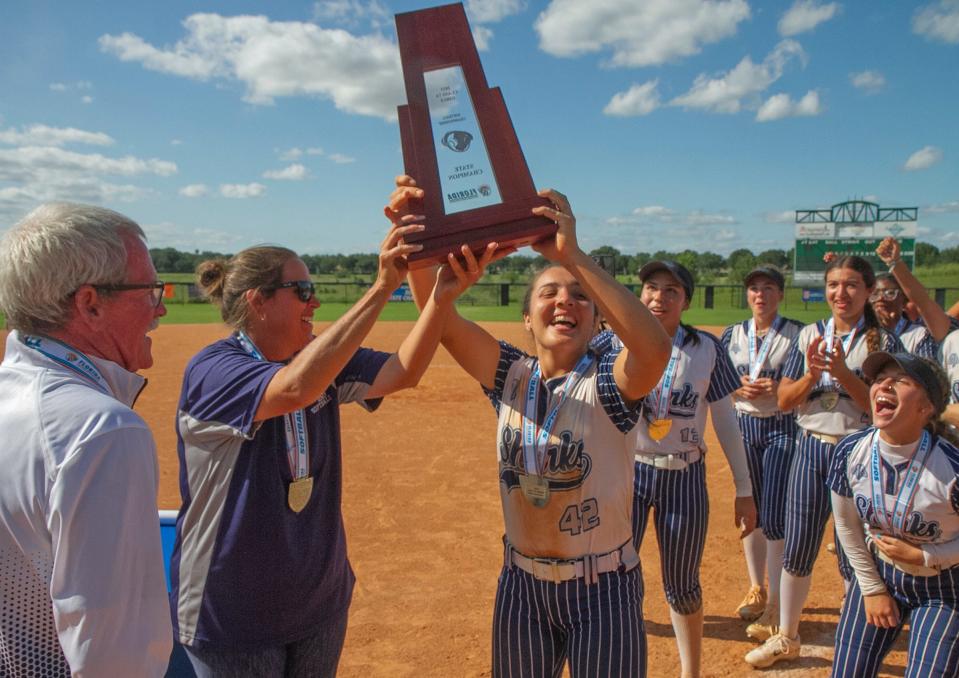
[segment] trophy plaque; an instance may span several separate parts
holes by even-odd
[[[447,260],[446,256],[465,244],[478,253],[490,242],[519,247],[535,242],[555,232],[557,227],[551,220],[531,214],[532,207],[551,204],[538,196],[499,88],[489,88],[462,4],[454,4],[395,15],[396,25],[408,104],[397,108],[405,170],[426,193],[422,203],[411,205],[413,210],[425,215],[426,230],[406,237],[406,242],[422,244],[425,249],[408,257],[411,267],[416,268]]]

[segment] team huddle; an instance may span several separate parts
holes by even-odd
[[[497,421],[495,451],[504,522],[503,561],[492,612],[492,676],[511,676],[647,676],[643,571],[638,554],[651,521],[683,677],[701,675],[704,616],[700,571],[710,516],[706,479],[707,412],[733,477],[734,524],[742,539],[750,587],[736,612],[756,645],[744,662],[760,669],[801,656],[800,619],[829,517],[834,516],[833,550],[846,591],[836,634],[832,676],[874,676],[905,624],[910,626],[906,676],[959,676],[959,324],[936,304],[900,259],[899,245],[889,237],[876,252],[889,271],[879,275],[859,256],[830,257],[823,277],[830,317],[806,326],[779,315],[786,279],[774,266],[758,266],[743,279],[751,317],[715,336],[683,322],[696,286],[690,271],[672,260],[644,264],[638,298],[580,249],[570,202],[557,191],[540,192],[550,205],[532,211],[557,223],[557,234],[533,246],[550,264],[530,280],[521,311],[532,353],[498,339],[458,313],[454,301],[510,250],[491,243],[478,255],[465,245],[440,266],[410,270],[405,257],[421,248],[403,238],[422,229],[423,216],[411,211],[424,193],[410,177],[400,177],[384,212],[393,224],[381,247],[377,281],[345,315],[314,337],[315,289],[304,262],[290,249],[260,246],[200,266],[197,282],[233,331],[192,358],[184,376],[176,417],[181,497],[167,598],[156,519],[156,458],[150,430],[130,408],[144,383],[135,371],[153,364],[148,333],[165,310],[140,227],[110,210],[63,204],[39,208],[9,232],[0,246],[0,304],[10,328],[0,379],[6,385],[0,431],[18,433],[0,453],[0,568],[5,579],[0,612],[0,675],[165,675],[172,639],[183,645],[196,676],[335,676],[345,636],[354,581],[343,528],[339,405],[354,401],[372,412],[385,396],[417,384],[441,344],[489,399]],[[421,314],[394,354],[361,346],[390,295],[405,278]]]

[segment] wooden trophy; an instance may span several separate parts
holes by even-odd
[[[489,88],[462,4],[455,4],[398,14],[395,18],[408,104],[397,108],[405,170],[425,192],[423,203],[412,208],[425,215],[425,231],[405,237],[407,242],[423,244],[424,250],[409,256],[410,266],[417,268],[446,260],[448,252],[458,252],[463,243],[478,253],[490,242],[519,247],[534,242],[554,233],[557,227],[551,220],[531,214],[532,207],[551,204],[538,196],[499,88]]]

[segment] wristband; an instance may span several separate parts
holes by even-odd
[[[890,265],[889,263],[888,273],[892,273],[894,269],[898,264],[902,262],[902,260],[900,259],[895,259]]]

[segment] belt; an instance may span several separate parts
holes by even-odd
[[[507,542],[505,546],[504,562],[507,567],[515,566],[539,580],[556,583],[583,578],[590,584],[598,583],[598,575],[618,570],[623,566],[627,572],[639,564],[639,558],[630,541],[617,549],[602,555],[589,555],[576,559],[531,558],[518,552]]]
[[[758,419],[778,418],[783,417],[789,417],[793,416],[793,411],[784,412],[779,410],[771,412],[755,412],[740,410],[737,409],[737,415],[742,416],[747,416]]]
[[[635,462],[652,466],[657,469],[672,470],[684,470],[690,465],[699,461],[702,457],[702,453],[698,449],[687,453],[665,454],[655,454],[635,453]]]
[[[828,444],[835,445],[845,436],[839,436],[803,430],[805,435],[816,439]]]
[[[871,542],[871,550],[879,559],[893,566],[902,572],[914,576],[924,577],[937,576],[942,572],[934,568],[897,561],[888,556]]]

